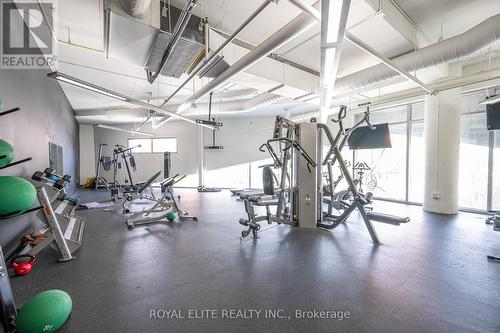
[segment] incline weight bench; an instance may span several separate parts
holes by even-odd
[[[164,179],[160,184],[161,191],[162,195],[158,200],[151,190],[151,197],[140,196],[140,199],[146,199],[155,202],[154,206],[148,210],[142,210],[143,218],[127,220],[126,224],[128,229],[131,230],[135,227],[151,225],[151,224],[162,223],[168,220],[166,215],[172,212],[177,213],[177,214],[181,220],[192,220],[197,222],[198,218],[194,216],[190,216],[189,213],[181,209],[178,204],[176,197],[173,192],[174,185],[186,177],[186,175],[181,176],[178,174],[173,177]],[[158,216],[153,217],[148,215],[154,213],[163,213]]]
[[[162,171],[160,170],[152,176],[143,184],[135,191],[124,192],[124,199],[122,205],[123,209],[122,214],[130,213],[130,211],[129,207],[131,202],[138,199],[143,199],[144,197],[144,191],[149,188],[151,188],[152,183],[161,175]],[[126,205],[128,201],[129,205]],[[153,193],[152,190],[151,193]]]

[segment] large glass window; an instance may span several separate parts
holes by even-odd
[[[371,124],[384,123],[389,123],[392,144],[392,148],[373,150],[360,150],[354,152],[356,162],[365,162],[373,169],[365,174],[366,190],[373,192],[376,197],[384,199],[421,203],[423,199],[424,167],[423,125],[424,113],[424,102],[401,105],[381,110],[373,110],[370,115]],[[363,114],[355,114],[354,120],[357,121],[362,118]]]
[[[363,161],[369,164],[373,169],[371,183],[376,179],[377,185],[373,191],[376,197],[388,199],[405,200],[414,203],[419,203],[423,202],[424,166],[425,151],[424,144],[424,103],[418,102],[413,104],[372,111],[370,118],[373,123],[389,122],[393,144],[393,149],[366,151],[355,151],[354,155],[357,162]],[[482,90],[461,95],[461,120],[459,182],[459,206],[466,209],[481,210],[500,210],[500,132],[487,131],[486,123],[485,105],[480,103],[488,96],[498,95],[498,88],[493,88],[488,91]],[[360,120],[363,114],[355,114],[354,121]],[[409,161],[407,167],[405,161]]]
[[[413,202],[420,203],[423,201],[424,181],[424,163],[425,153],[423,131],[424,133],[424,125],[423,121],[418,123],[412,123],[410,127],[409,175],[408,201]]]
[[[178,149],[178,138],[147,138],[143,139],[128,139],[128,149],[133,147],[132,152],[135,153],[162,153],[167,151],[173,153],[177,153]]]
[[[489,135],[486,129],[486,116],[483,112],[478,114],[464,115],[461,120],[460,149],[459,188],[459,206],[465,208],[471,208],[483,210],[487,210],[488,173]]]
[[[154,138],[156,139],[152,139],[152,152],[155,153],[162,153],[164,152],[177,153],[177,138]]]
[[[375,110],[371,111],[370,116],[370,120],[373,124],[382,123],[391,123],[406,122],[408,115],[408,105],[402,105],[386,109],[380,110]],[[363,113],[358,113],[355,117],[356,122],[360,120],[364,115]]]
[[[406,200],[406,153],[407,137],[406,132],[407,126],[404,122],[403,124],[396,124],[389,127],[391,135],[392,148],[385,149],[363,150],[356,151],[356,162],[365,162],[371,169],[368,173],[366,182],[370,182],[374,188],[372,191],[375,196],[382,198],[387,198],[399,200]]]
[[[412,121],[419,120],[423,120],[424,118],[424,113],[425,108],[424,103],[420,102],[422,103],[416,103],[411,105],[411,119]]]
[[[151,139],[128,139],[128,148],[133,148],[132,151],[134,153],[150,153],[151,151]]]

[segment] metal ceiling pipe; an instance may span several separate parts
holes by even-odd
[[[403,76],[410,80],[414,82],[421,87],[428,93],[432,93],[433,91],[431,88],[417,78],[401,68],[395,64],[390,60],[374,49],[350,33],[346,31],[344,38],[354,45],[362,50],[367,53],[379,59],[383,63],[390,68],[396,71]],[[316,19],[317,21],[321,21],[321,13],[317,10],[313,8],[302,0],[288,0],[292,3]]]
[[[404,55],[391,59],[394,64],[405,71],[410,72],[458,60],[475,52],[483,48],[500,39],[500,14],[489,18],[463,33]],[[341,78],[336,81],[335,94],[339,94],[358,89],[390,79],[397,77],[399,73],[389,68],[384,64],[379,64]]]
[[[247,96],[236,100],[231,100],[222,102],[212,103],[212,114],[216,115],[218,114],[243,113],[253,111],[261,107],[280,101],[287,99],[286,97],[274,94],[268,92],[264,92],[257,95],[253,94]],[[117,108],[105,109],[87,109],[75,110],[75,116],[79,118],[86,118],[105,117],[110,120],[122,120],[128,118],[147,118],[146,109],[139,107],[128,108],[126,107],[115,107]],[[199,115],[208,113],[209,107],[209,103],[196,103],[194,108],[184,113],[185,116]],[[174,108],[178,105],[172,104],[171,107]],[[157,114],[157,118],[161,116],[161,114]],[[154,115],[151,119],[155,117]]]
[[[177,109],[177,113],[181,113],[187,109],[195,102],[206,94],[210,93],[241,72],[247,69],[265,57],[291,40],[304,32],[316,24],[316,20],[307,13],[302,13],[274,34],[268,38],[251,51],[241,58],[229,68],[185,100]],[[316,1],[313,7],[318,8],[321,1]]]
[[[246,99],[228,102],[221,102],[212,104],[212,109],[211,113],[214,115],[221,114],[241,113],[250,112],[267,105],[286,99],[285,97],[267,92],[265,92],[256,96]],[[201,104],[196,103],[191,111],[185,111],[186,116],[197,116],[208,113],[210,105],[205,103]],[[152,128],[156,129],[166,123],[170,118],[169,116],[158,118],[160,119],[152,117]],[[171,105],[170,107],[174,109],[180,105]]]
[[[213,102],[211,114],[232,113],[241,113],[253,111],[261,107],[286,99],[286,97],[266,92],[265,92],[250,98],[235,101],[214,103]],[[209,108],[209,104],[205,103],[202,104],[196,103],[196,107],[193,108],[192,111],[186,111],[184,115],[197,115],[204,114],[208,113]]]
[[[198,64],[186,80],[166,99],[163,102],[160,106],[161,109],[190,81],[203,69],[207,66],[214,57],[228,44],[235,39],[238,34],[252,21],[272,2],[277,2],[277,0],[264,0],[266,1],[260,5],[240,26],[214,51],[204,60]],[[151,119],[157,114],[154,113],[144,121],[139,127],[139,128],[143,126]]]
[[[147,14],[150,8],[151,2],[151,0],[119,0],[119,2],[122,7],[127,13],[128,14],[136,18],[144,18]]]
[[[208,64],[209,64],[212,59],[243,30],[244,28],[272,2],[277,2],[277,0],[265,0],[265,2],[260,5],[236,30],[214,51],[204,60],[200,63],[195,68],[187,79],[166,99],[160,107],[162,107],[168,103],[176,94]]]
[[[303,0],[289,0],[289,1],[303,11],[307,13],[313,17],[318,21],[321,21],[321,13]]]
[[[179,17],[168,42],[159,64],[154,73],[147,71],[149,83],[153,83],[160,74],[164,68],[166,63],[172,54],[175,47],[179,39],[183,33],[192,15],[194,8],[197,4],[198,0],[188,0]]]
[[[400,74],[406,78],[412,81],[418,85],[429,94],[432,94],[434,91],[431,87],[426,84],[400,67],[380,53],[353,35],[348,32],[346,32],[345,39],[355,46],[359,48],[365,52],[375,57],[388,67],[392,69]]]

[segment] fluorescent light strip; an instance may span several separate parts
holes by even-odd
[[[321,58],[320,81],[320,108],[322,116],[327,114],[332,101],[334,88],[339,64],[341,49],[341,45],[344,37],[351,0],[322,0],[321,41]]]
[[[147,136],[155,136],[155,134],[139,131],[134,130],[130,130],[118,127],[100,124],[95,124],[97,125],[93,125],[96,127],[108,129],[125,132]]]
[[[47,74],[48,77],[60,81],[80,87],[84,89],[117,99],[127,102],[131,104],[146,108],[152,110],[170,117],[179,119],[193,124],[211,129],[215,129],[211,126],[197,123],[193,120],[175,113],[171,112],[157,106],[144,102],[141,100],[118,93],[91,83],[70,76],[62,73],[56,72],[52,72]]]
[[[73,85],[79,87],[108,96],[109,97],[117,99],[124,101],[126,101],[126,99],[122,97],[116,95],[103,90],[97,89],[97,88],[85,85],[79,82],[74,81],[71,79],[64,77],[58,77],[57,80]]]
[[[344,6],[343,0],[330,0],[329,4],[327,28],[326,43],[334,43],[338,42],[339,31],[341,24],[342,7]]]
[[[485,101],[479,103],[479,104],[484,105],[494,104],[498,102],[500,102],[500,95],[496,95],[486,99]]]

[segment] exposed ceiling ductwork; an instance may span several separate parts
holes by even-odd
[[[306,13],[302,13],[274,34],[265,40],[254,49],[240,59],[230,67],[218,76],[185,100],[181,105],[175,107],[176,113],[181,113],[187,110],[197,101],[205,95],[213,91],[238,74],[244,71],[265,57],[269,54],[304,32],[316,24],[316,20]],[[161,120],[154,123],[157,128],[170,119],[165,117]],[[312,7],[318,8],[321,2],[317,1]],[[272,103],[266,99],[267,104]]]
[[[184,32],[189,22],[193,12],[194,8],[197,4],[197,0],[187,0],[186,4],[182,10],[175,26],[171,34],[166,42],[167,43],[163,51],[156,68],[146,70],[149,83],[153,83],[158,76],[162,73],[168,62],[172,57],[175,48],[181,36]],[[159,45],[155,42],[152,49],[150,54],[154,53],[155,48],[157,49],[161,44]],[[177,68],[179,64],[175,64]]]
[[[200,18],[191,14],[198,0],[189,0],[183,10],[171,6],[169,18],[177,25],[169,32],[169,20],[162,16],[160,20],[160,29],[137,21],[109,10],[107,11],[105,33],[106,57],[120,59],[139,66],[143,66],[148,74],[147,79],[151,82],[160,73],[165,76],[178,78],[195,63],[202,53],[205,47],[204,33],[199,28],[201,22]]]
[[[234,114],[254,111],[264,106],[286,99],[285,97],[267,92],[264,92],[248,99],[226,102],[213,103],[211,112],[214,114]],[[204,103],[199,105],[198,103],[193,105],[190,109],[185,111],[185,115],[189,116],[194,115],[208,114],[209,110],[209,104]],[[171,117],[162,117],[160,118],[153,119],[152,126],[155,129],[159,127],[168,121]],[[171,109],[176,109],[180,105],[171,105]]]
[[[190,97],[185,100],[177,110],[177,113],[181,113],[189,108],[192,104],[205,95],[213,91],[239,73],[250,67],[269,54],[304,32],[316,24],[316,20],[306,13],[302,13],[274,34],[265,40],[254,49],[240,59],[220,75],[216,78],[197,91]],[[318,8],[320,3],[318,0],[312,7]]]
[[[151,4],[151,0],[119,0],[120,4],[125,11],[130,15],[136,18],[142,18],[146,16],[149,11]]]
[[[391,61],[408,72],[412,72],[418,70],[458,60],[475,52],[487,46],[496,41],[500,38],[500,15],[495,15],[463,33],[440,42],[417,50],[413,52],[391,59]],[[359,89],[399,76],[399,73],[389,68],[385,64],[380,64],[341,78],[336,81],[335,94],[340,94],[354,90]]]
[[[220,101],[212,104],[211,114],[216,115],[220,115],[237,114],[254,111],[262,107],[278,102],[287,102],[292,101],[285,97],[268,92],[258,93],[250,89],[240,89],[238,92],[239,99],[237,99],[229,93],[224,94],[225,101]],[[138,120],[148,118],[152,114],[144,108],[132,107],[128,108],[118,107],[117,108],[77,110],[75,115],[81,119],[97,117],[108,120],[117,121],[128,119],[134,119]],[[204,102],[195,104],[183,114],[186,116],[198,116],[208,114],[209,110],[209,104]],[[164,121],[164,117],[160,114],[152,117],[154,125]],[[173,104],[169,106],[175,109],[179,105]]]
[[[253,96],[252,98],[228,102],[212,103],[212,114],[231,113],[235,113],[248,112],[253,111],[259,108],[285,99],[285,97],[278,95],[266,92]],[[209,105],[205,103],[201,104],[196,103],[193,108],[193,112],[187,111],[186,110],[185,115],[209,113],[208,112]]]

